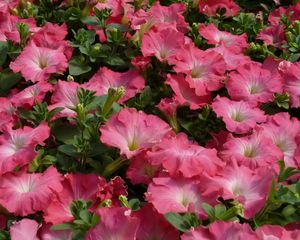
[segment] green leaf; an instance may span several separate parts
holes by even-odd
[[[2,42],[1,40],[0,45],[0,66],[1,66],[5,63],[7,56],[8,49],[8,45],[7,42]]]
[[[9,69],[5,69],[1,72],[0,73],[0,96],[5,96],[12,87],[18,83],[21,79],[21,75],[16,73],[14,73]]]
[[[64,224],[60,224],[52,226],[50,229],[54,231],[65,230],[69,230],[73,228],[73,224],[71,223],[62,223]]]
[[[80,155],[80,154],[77,150],[73,145],[68,145],[64,144],[66,145],[62,145],[58,147],[58,151],[59,151],[69,156],[75,157],[79,157]]]
[[[137,211],[140,210],[140,200],[135,198],[136,199],[132,199],[129,201],[129,205],[130,207],[133,211]]]
[[[175,226],[174,227],[182,232],[187,232],[192,227],[190,223],[188,218],[184,215],[181,215],[177,213],[171,213],[171,212],[164,215],[165,217],[171,225]]]
[[[206,213],[207,213],[210,220],[213,221],[215,218],[215,209],[210,205],[206,203],[204,203],[203,202],[202,207]]]
[[[91,217],[91,215],[88,210],[84,209],[80,211],[79,215],[80,217],[84,222],[89,224]]]
[[[70,75],[77,76],[88,72],[91,71],[92,68],[81,61],[80,57],[76,56],[69,61],[69,71]]]
[[[107,64],[108,64],[112,66],[127,66],[127,64],[123,59],[118,56],[117,56],[113,55],[115,56],[111,56],[106,59],[105,59]]]
[[[88,17],[81,18],[81,22],[87,25],[91,25],[93,26],[100,25],[101,23],[99,19],[95,16],[86,16]]]
[[[67,124],[63,124],[57,127],[52,129],[52,131],[54,134],[56,138],[56,139],[66,144],[72,144],[74,141],[74,136],[79,134],[79,131],[77,127],[73,125]]]

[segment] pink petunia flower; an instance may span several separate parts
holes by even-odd
[[[172,28],[167,28],[157,27],[152,29],[145,34],[142,40],[141,50],[144,57],[154,56],[160,61],[168,61],[169,58],[176,55],[178,50],[184,43],[184,34]]]
[[[217,153],[215,149],[207,149],[198,145],[197,143],[188,140],[187,136],[183,133],[181,133],[176,136],[172,136],[165,138],[159,143],[152,148],[152,151],[147,152],[151,163],[156,165],[161,164],[168,171],[171,176],[183,174],[181,175],[188,178],[200,175],[204,172],[208,173],[210,175],[215,175],[225,164],[217,157]]]
[[[234,166],[227,166],[218,176],[210,177],[203,177],[203,181],[207,182],[206,185],[208,191],[213,192],[214,191],[225,200],[230,199],[234,199],[239,201],[244,207],[244,215],[247,220],[253,217],[262,209],[265,204],[267,199],[270,186],[272,181],[274,177],[274,172],[267,168],[262,167],[256,170],[252,170],[244,166]],[[211,182],[206,179],[204,178],[208,178]]]
[[[179,31],[183,33],[188,33],[188,24],[186,23],[183,15],[186,10],[186,5],[182,3],[174,3],[168,6],[161,6],[159,0],[153,4],[148,12],[144,11],[145,10],[140,10],[133,14],[131,18],[131,27],[136,30],[140,30],[146,32],[151,29],[152,26],[158,26],[163,24],[172,25]]]
[[[0,136],[0,175],[10,171],[13,171],[15,167],[19,166],[23,166],[27,164],[33,160],[36,155],[35,147],[39,144],[40,145],[44,145],[44,141],[49,137],[50,133],[50,129],[46,123],[41,123],[39,126],[33,129],[29,127],[24,127],[23,129],[19,129],[13,130],[9,128],[5,130],[3,135]]]
[[[40,240],[37,235],[39,225],[36,221],[29,219],[25,218],[13,224],[10,229],[11,240]]]
[[[78,100],[77,92],[80,87],[80,85],[76,82],[70,82],[59,80],[55,86],[54,92],[51,98],[51,105],[48,106],[49,110],[60,107],[64,108],[58,115],[62,117],[67,117],[76,115],[74,110],[79,103],[79,98]]]
[[[240,53],[247,48],[248,48],[249,44],[247,42],[247,36],[245,32],[241,35],[234,35],[228,32],[224,31],[220,31],[214,24],[210,24],[206,26],[203,24],[201,24],[199,30],[199,34],[207,40],[209,44],[213,44],[217,46],[219,46],[222,44],[227,47],[231,47],[230,49],[236,53]]]
[[[27,45],[16,59],[16,60],[10,63],[10,68],[15,72],[21,72],[22,76],[28,81],[30,80],[33,82],[47,81],[51,74],[59,74],[64,72],[68,66],[67,60],[65,55],[59,49],[57,50],[42,47],[38,47],[33,44],[31,45]]]
[[[263,134],[271,139],[273,143],[282,151],[284,155],[284,159],[286,166],[297,167],[295,156],[296,158],[296,151],[299,147],[298,146],[298,142],[297,137],[299,137],[300,131],[300,121],[295,118],[290,118],[290,114],[282,112],[269,117],[267,122],[261,125]]]
[[[284,83],[283,88],[284,92],[288,92],[290,96],[290,100],[291,106],[296,108],[300,107],[300,87],[299,83],[300,79],[300,62],[297,62],[293,63],[282,61],[279,65],[280,72],[284,81]]]
[[[255,234],[251,228],[248,224],[241,224],[237,222],[216,221],[209,225],[209,227],[207,228],[200,227],[196,229],[193,229],[188,232],[183,234],[180,240],[237,240],[245,239],[250,240],[258,240],[258,239]]]
[[[126,177],[130,180],[132,184],[149,184],[153,178],[157,176],[161,170],[161,168],[160,164],[154,165],[156,164],[151,163],[147,157],[142,153],[132,158],[130,164],[128,168],[126,173]]]
[[[22,91],[15,94],[11,97],[11,102],[17,107],[21,107],[30,108],[36,104],[42,102],[47,92],[51,92],[53,89],[52,85],[46,82],[42,81],[43,82],[38,82],[38,83],[28,87],[23,90]]]
[[[168,240],[178,240],[179,238],[179,232],[169,224],[161,214],[158,214],[151,204],[148,204],[139,211],[134,215],[137,217],[141,220],[140,226],[137,233],[137,240],[151,240],[155,239]]]
[[[158,177],[160,178],[154,178],[148,187],[146,195],[146,200],[153,205],[160,214],[164,214],[170,212],[181,213],[190,212],[203,213],[202,207],[202,203],[207,202],[212,202],[213,200],[209,198],[202,196],[201,192],[204,192],[201,188],[201,183],[197,180],[182,178]]]
[[[235,53],[234,47],[226,47],[221,41],[220,46],[212,48],[210,48],[206,51],[211,52],[209,51],[219,53],[223,58],[226,64],[227,68],[227,70],[234,70],[240,66],[249,62],[250,61],[250,57],[247,56],[242,53]]]
[[[51,166],[43,173],[31,173],[33,174],[26,173],[25,168],[21,171],[13,173],[8,173],[0,177],[0,187],[1,193],[0,200],[0,204],[4,207],[9,211],[17,215],[25,216],[29,214],[32,214],[38,211],[45,210],[51,202],[55,192],[61,192],[62,190],[61,180],[62,176],[59,174],[55,168]]]
[[[64,40],[64,39],[68,33],[67,30],[67,25],[63,24],[60,26],[56,24],[48,23],[46,23],[43,27],[32,36],[28,44],[32,44],[39,47],[47,48],[55,50],[58,50],[64,54],[69,61],[73,53],[71,52],[73,51],[68,41]]]
[[[292,238],[291,234],[292,236],[293,231],[287,231],[284,227],[280,226],[270,225],[263,225],[255,230],[256,233],[259,239],[268,240],[277,240],[288,239],[286,240],[299,239],[297,238]],[[298,236],[299,238],[299,235]]]
[[[205,14],[209,16],[216,16],[217,11],[222,8],[226,10],[225,14],[223,14],[227,17],[229,17],[237,15],[240,10],[240,7],[236,4],[234,0],[198,0],[199,2],[199,8],[200,12]]]
[[[230,96],[234,100],[243,100],[254,105],[258,105],[260,103],[265,103],[273,100],[274,93],[281,93],[282,89],[282,84],[280,79],[277,74],[272,74],[272,72],[264,68],[263,68],[262,64],[255,62],[250,62],[237,68],[236,72],[232,72],[229,74],[229,78],[226,83],[226,87]]]
[[[207,51],[203,51],[197,48],[191,44],[189,44],[180,49],[175,57],[169,60],[170,64],[174,64],[174,70],[178,73],[183,73],[187,74],[187,80],[191,88],[195,88],[196,95],[201,96],[205,96],[211,91],[219,90],[223,86],[222,81],[225,77],[226,65],[222,56],[215,52]]]
[[[73,201],[80,199],[86,201],[90,201],[96,202],[96,195],[98,191],[97,183],[100,182],[100,177],[96,175],[92,174],[85,174],[78,173],[74,174],[68,174],[62,183],[63,187],[63,191],[56,195],[52,200],[50,204],[45,211],[44,219],[48,223],[56,224],[60,224],[64,222],[68,222],[73,220],[73,216],[71,212],[70,207]]]
[[[1,132],[8,128],[12,128],[14,124],[15,121],[17,120],[15,115],[17,110],[13,105],[10,98],[4,97],[0,97],[0,130]]]
[[[251,135],[239,138],[233,138],[227,141],[223,146],[224,150],[221,153],[222,159],[230,163],[237,163],[248,167],[252,169],[259,168],[265,166],[272,168],[277,169],[277,161],[282,160],[283,158],[283,154],[281,150],[273,143],[271,139],[265,136],[261,131],[257,131]]]
[[[282,49],[282,47],[286,42],[285,31],[285,27],[282,25],[278,25],[271,25],[266,27],[257,35],[257,39],[261,40],[267,45],[273,46],[277,48]]]
[[[190,109],[195,110],[193,109],[198,109],[200,108],[211,101],[211,97],[209,92],[200,96],[199,97],[196,93],[196,89],[190,86],[189,82],[185,79],[183,74],[174,75],[168,74],[166,82],[172,89],[175,95],[172,97],[181,105],[189,105]]]
[[[129,99],[133,97],[138,93],[141,92],[145,85],[145,80],[138,72],[134,70],[130,70],[126,72],[120,73],[122,72],[115,72],[111,70],[106,67],[102,67],[96,72],[90,80],[82,85],[82,87],[95,91],[96,91],[96,94],[101,96],[108,93],[109,88],[120,87],[125,87],[125,94],[119,101],[119,103],[122,103]]]
[[[121,154],[125,154],[128,159],[136,155],[142,151],[147,149],[151,147],[155,144],[161,141],[162,138],[167,134],[171,132],[171,130],[167,123],[166,123],[156,116],[152,115],[148,115],[141,111],[138,111],[132,108],[126,108],[128,109],[123,109],[118,113],[117,113],[110,118],[107,123],[100,128],[101,134],[101,141],[109,146],[116,147],[120,149]]]
[[[131,211],[125,208],[121,207],[114,207],[110,208],[106,207],[103,207],[96,210],[100,218],[100,221],[98,225],[87,232],[86,240],[100,240],[117,239],[132,240],[136,239],[136,236],[140,221],[138,218],[128,215],[128,211]]]
[[[217,96],[212,104],[212,109],[216,112],[217,116],[222,118],[226,125],[226,127],[229,131],[234,133],[241,134],[247,133],[253,129],[256,125],[256,123],[266,122],[266,117],[263,111],[257,108],[253,108],[248,102],[242,101],[233,101],[225,97],[221,97]]]

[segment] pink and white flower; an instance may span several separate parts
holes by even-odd
[[[281,150],[273,143],[271,139],[265,136],[262,131],[258,131],[252,134],[253,135],[237,138],[233,138],[227,141],[223,146],[224,150],[220,153],[223,159],[229,163],[238,163],[239,165],[243,165],[253,169],[259,168],[265,166],[272,168],[277,169],[277,162],[283,159],[283,154]]]
[[[132,240],[136,239],[136,237],[140,221],[138,218],[128,215],[128,209],[121,207],[114,207],[110,208],[106,207],[98,208],[96,213],[100,216],[100,221],[98,225],[87,232],[86,240],[99,240],[118,239],[122,239],[126,240],[132,239]]]
[[[31,45],[27,45],[16,59],[16,60],[10,63],[10,68],[15,72],[21,72],[22,76],[28,81],[30,80],[33,82],[47,81],[51,74],[58,74],[64,72],[68,66],[67,60],[65,55],[59,49],[55,50],[43,47],[38,47],[33,44]]]
[[[18,166],[23,166],[27,164],[33,160],[36,155],[35,147],[38,145],[44,145],[44,141],[49,137],[50,133],[50,129],[46,123],[41,123],[39,126],[33,129],[29,127],[24,127],[23,129],[19,129],[13,130],[8,128],[4,132],[0,137],[0,176],[5,173],[12,171]]]
[[[218,90],[222,87],[223,83],[222,82],[225,78],[226,64],[222,56],[216,52],[206,51],[201,50],[197,48],[193,45],[189,44],[180,49],[174,58],[170,58],[169,63],[175,65],[174,70],[178,73],[183,73],[188,74],[186,78],[191,88],[195,88],[196,95],[200,96],[204,96],[208,94],[212,91]]]
[[[188,140],[187,136],[183,133],[181,133],[176,136],[172,136],[164,138],[163,140],[152,148],[152,151],[146,152],[149,158],[151,163],[156,165],[161,164],[168,171],[171,176],[181,175],[188,178],[203,174],[205,172],[210,175],[215,175],[225,164],[217,157],[217,153],[215,149],[207,149],[198,145],[197,143]]]
[[[183,234],[180,240],[236,240],[246,239],[249,240],[258,240],[258,239],[255,234],[251,228],[248,224],[241,224],[237,222],[231,222],[217,221],[211,224],[210,224],[208,228],[198,227],[200,228],[190,230],[189,232]]]
[[[243,100],[255,105],[261,103],[265,103],[273,100],[274,93],[281,93],[282,89],[282,84],[280,79],[277,74],[274,74],[270,71],[264,68],[262,64],[255,62],[250,62],[237,68],[236,72],[232,72],[229,74],[229,78],[226,83],[226,87],[229,93],[230,97],[234,100]]]
[[[151,240],[155,239],[168,240],[174,240],[179,239],[179,232],[168,223],[163,216],[156,211],[151,204],[148,204],[145,206],[139,211],[134,215],[139,218],[141,223],[137,233],[137,240]]]
[[[98,191],[97,183],[100,182],[101,177],[93,174],[85,174],[77,173],[75,174],[68,174],[62,183],[63,189],[62,191],[55,195],[50,204],[45,211],[44,217],[46,222],[54,224],[60,224],[64,222],[68,222],[73,220],[73,216],[70,209],[72,202],[80,199],[86,201],[91,201],[96,202],[96,195]]]
[[[11,226],[10,231],[11,240],[40,240],[37,235],[38,229],[39,229],[39,225],[36,221],[29,219],[25,218],[15,223]]]
[[[212,109],[216,112],[217,116],[222,118],[226,125],[226,127],[229,131],[234,133],[241,134],[247,133],[253,129],[256,125],[256,123],[266,122],[266,117],[263,111],[258,108],[253,108],[248,102],[242,101],[233,101],[225,97],[221,97],[217,96],[212,104]]]
[[[154,178],[148,187],[146,195],[146,200],[154,206],[157,211],[161,214],[165,214],[169,212],[181,213],[190,212],[203,213],[202,206],[203,202],[214,202],[213,199],[202,196],[201,182],[197,180],[182,178],[158,177],[160,178]]]
[[[12,173],[8,173],[0,177],[0,187],[1,193],[0,200],[0,204],[8,210],[16,215],[27,216],[25,215],[36,213],[34,212],[45,210],[51,202],[55,192],[61,192],[62,190],[61,180],[62,176],[59,174],[55,168],[51,166],[45,172],[41,173],[31,173],[33,174],[26,173],[25,169],[18,172]]]
[[[220,31],[214,24],[210,24],[206,26],[203,24],[201,24],[199,30],[200,35],[205,38],[208,42],[209,44],[213,44],[217,46],[217,47],[221,45],[222,44],[227,47],[231,47],[229,48],[236,53],[241,53],[244,49],[248,48],[247,37],[246,32],[241,35],[234,35],[228,32],[224,31]]]
[[[122,103],[129,99],[133,97],[138,93],[141,92],[145,85],[145,80],[138,72],[134,70],[130,70],[126,72],[115,72],[111,70],[106,67],[102,67],[96,72],[90,80],[82,85],[82,87],[89,89],[96,92],[96,94],[100,96],[105,95],[108,93],[109,88],[125,87],[125,94],[119,101],[119,103]]]
[[[148,115],[141,111],[138,111],[132,108],[126,108],[128,109],[123,109],[118,113],[117,113],[110,118],[107,123],[100,128],[101,134],[101,141],[109,146],[116,147],[120,149],[121,154],[125,154],[128,159],[136,155],[142,151],[151,148],[155,144],[161,141],[162,138],[167,134],[171,132],[171,130],[167,123],[162,120],[156,116],[152,115]]]
[[[183,33],[179,32],[172,28],[168,28],[156,27],[158,28],[153,28],[148,32],[144,36],[142,41],[141,50],[144,57],[154,56],[160,61],[168,61],[169,58],[176,55],[178,50],[185,42]]]
[[[23,90],[15,94],[11,97],[11,102],[17,107],[21,107],[30,108],[36,104],[42,102],[47,92],[51,92],[53,89],[52,85],[46,82],[42,81],[35,84],[26,88]]]
[[[211,182],[206,184],[208,191],[212,192],[214,191],[226,200],[229,199],[234,199],[239,201],[244,207],[244,215],[246,219],[252,218],[257,213],[262,209],[265,204],[267,199],[270,186],[272,181],[274,177],[274,172],[267,168],[262,167],[256,170],[252,170],[244,166],[228,166],[217,176],[211,177],[207,177],[209,180],[204,181],[206,182],[210,180]]]
[[[200,108],[211,101],[211,98],[210,93],[202,94],[204,95],[198,96],[196,93],[196,89],[190,86],[189,82],[185,79],[183,74],[179,74],[175,75],[168,74],[166,82],[172,89],[174,93],[173,97],[179,104],[184,105],[188,105],[192,109],[198,109]]]

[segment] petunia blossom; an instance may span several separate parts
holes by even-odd
[[[37,235],[38,229],[39,229],[39,225],[36,221],[29,219],[25,218],[13,224],[10,228],[10,232],[11,240],[40,240]]]
[[[267,168],[262,167],[256,170],[252,170],[244,166],[235,166],[227,166],[224,170],[220,172],[218,176],[208,177],[210,179],[210,183],[204,176],[203,182],[205,180],[208,191],[213,192],[213,191],[224,199],[234,199],[238,201],[243,205],[244,209],[244,215],[247,220],[253,217],[262,209],[266,202],[271,184],[272,181],[275,176],[274,172]]]
[[[221,97],[217,96],[212,104],[212,109],[216,112],[217,116],[222,118],[226,125],[226,127],[229,131],[234,133],[241,134],[247,133],[253,129],[256,125],[256,123],[266,122],[266,117],[263,111],[258,108],[253,108],[248,102],[242,101],[233,101],[225,97]]]
[[[174,58],[170,58],[169,62],[174,65],[174,70],[178,73],[183,73],[188,74],[186,78],[191,88],[195,88],[195,93],[199,96],[203,96],[207,95],[210,91],[214,91],[218,90],[222,87],[223,83],[222,82],[225,78],[226,64],[223,58],[219,53],[208,51],[204,51],[197,48],[193,44],[188,44],[178,50],[178,52]]]
[[[137,233],[137,240],[151,240],[155,239],[166,240],[178,240],[179,238],[179,232],[168,223],[164,217],[155,210],[151,204],[148,204],[145,206],[139,211],[134,215],[139,218],[141,223]]]
[[[36,104],[42,102],[47,92],[51,92],[53,89],[52,85],[50,83],[42,81],[35,84],[26,88],[23,90],[17,93],[12,96],[11,101],[16,107],[21,107],[30,108]]]
[[[200,108],[211,101],[211,98],[210,93],[203,94],[202,96],[198,96],[196,93],[196,89],[190,86],[189,82],[186,79],[183,74],[176,74],[178,75],[171,74],[173,75],[169,74],[167,76],[166,84],[168,84],[172,89],[174,93],[173,97],[176,101],[182,105],[189,105],[190,109],[195,110],[193,109],[198,109]]]
[[[203,212],[202,208],[202,204],[208,201],[213,202],[213,200],[208,198],[201,195],[202,190],[201,188],[201,184],[198,180],[182,178],[182,177],[177,178],[165,177],[159,177],[153,179],[149,186],[146,195],[146,200],[154,206],[157,211],[161,214],[165,214],[169,212],[183,213],[188,212],[195,212],[199,214]]]
[[[68,65],[66,57],[59,49],[55,50],[43,47],[38,47],[33,44],[25,47],[21,53],[14,61],[10,63],[10,68],[15,72],[21,72],[22,76],[28,81],[30,80],[33,82],[47,81],[49,79],[50,75],[55,73],[58,74],[63,73],[66,69]]]
[[[172,136],[164,138],[163,140],[152,148],[152,151],[146,152],[150,159],[150,162],[156,165],[161,164],[164,168],[168,170],[169,174],[173,176],[175,175],[182,174],[183,176],[188,178],[200,175],[204,172],[210,175],[214,175],[225,165],[217,156],[217,151],[214,149],[207,149],[198,145],[197,143],[188,140],[187,136],[183,133],[181,133],[176,136]]]
[[[223,14],[227,17],[229,17],[237,15],[240,9],[240,7],[236,4],[234,0],[199,0],[199,11],[209,16],[216,16],[217,11],[221,9],[225,9],[225,14]]]
[[[134,70],[130,70],[126,72],[115,72],[111,70],[106,67],[102,67],[96,72],[90,80],[81,86],[88,89],[96,92],[96,94],[100,96],[104,95],[108,93],[109,88],[121,87],[125,87],[125,93],[123,97],[119,101],[119,103],[122,103],[129,99],[133,97],[138,93],[141,92],[145,85],[145,80],[138,72]]]
[[[45,213],[44,217],[46,222],[54,224],[59,224],[65,222],[72,221],[74,217],[71,212],[70,207],[73,201],[79,200],[90,201],[96,202],[96,195],[98,191],[97,183],[100,182],[100,177],[96,175],[92,174],[85,174],[77,173],[75,174],[68,174],[62,183],[63,187],[63,191],[56,195],[52,200],[49,206],[45,209]]]
[[[180,240],[237,240],[245,239],[250,240],[259,240],[251,228],[247,223],[243,224],[236,222],[215,221],[211,224],[207,228],[201,227],[195,229],[191,229],[190,231],[183,234]]]
[[[39,126],[33,129],[29,127],[24,127],[23,129],[19,129],[13,130],[9,128],[5,130],[3,135],[0,136],[0,175],[1,175],[7,172],[13,171],[15,167],[19,166],[23,166],[27,164],[33,160],[36,155],[35,147],[38,145],[44,145],[44,141],[49,137],[50,133],[50,129],[46,123],[41,123]]]
[[[277,169],[277,162],[283,159],[283,154],[281,150],[273,143],[271,139],[267,137],[260,131],[255,131],[252,135],[238,138],[233,138],[228,140],[223,146],[224,150],[220,153],[223,159],[229,163],[237,163],[248,167],[252,169],[259,168],[265,166],[272,168]]]
[[[123,153],[128,159],[136,155],[142,151],[147,149],[151,147],[156,143],[161,141],[162,137],[171,132],[171,130],[167,123],[166,123],[158,117],[153,115],[148,115],[142,111],[138,111],[132,108],[125,108],[111,117],[105,125],[100,128],[101,134],[101,141],[107,145],[110,146],[119,148],[122,155]]]
[[[62,192],[62,187],[61,183],[62,177],[52,165],[45,172],[41,173],[27,173],[24,169],[18,172],[10,173],[5,174],[0,177],[0,187],[1,193],[0,200],[0,204],[9,211],[17,215],[25,216],[46,209],[52,200],[55,192]]]
[[[228,32],[224,31],[220,31],[214,24],[210,24],[206,26],[203,24],[201,24],[199,30],[200,35],[205,38],[208,42],[209,44],[213,44],[217,46],[220,46],[222,42],[225,47],[231,47],[231,50],[235,52],[236,53],[241,53],[244,49],[248,48],[247,37],[246,32],[241,35],[234,35]]]
[[[282,89],[282,83],[280,79],[277,74],[274,74],[270,71],[264,68],[262,64],[255,62],[250,62],[242,65],[236,69],[236,72],[232,72],[229,74],[229,78],[226,83],[226,87],[230,96],[234,100],[243,100],[256,105],[260,103],[265,103],[273,100],[274,93],[281,93]]]
[[[160,61],[168,61],[169,57],[174,56],[177,54],[177,50],[184,44],[184,37],[183,33],[179,32],[176,30],[172,28],[166,28],[156,27],[158,28],[153,28],[148,32],[145,34],[142,40],[141,50],[142,52],[144,57],[154,56]]]
[[[100,218],[100,222],[93,228],[88,231],[86,236],[86,240],[99,240],[118,239],[122,239],[126,240],[132,239],[132,240],[136,239],[136,236],[140,221],[137,217],[130,216],[129,213],[130,210],[122,207],[114,207],[110,208],[106,207],[98,208],[96,212]]]

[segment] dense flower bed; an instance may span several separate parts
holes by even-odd
[[[300,239],[300,120],[300,3],[296,0],[265,0],[261,1],[231,0],[35,0],[0,0],[0,240],[25,240],[110,240],[169,240],[294,239]]]

